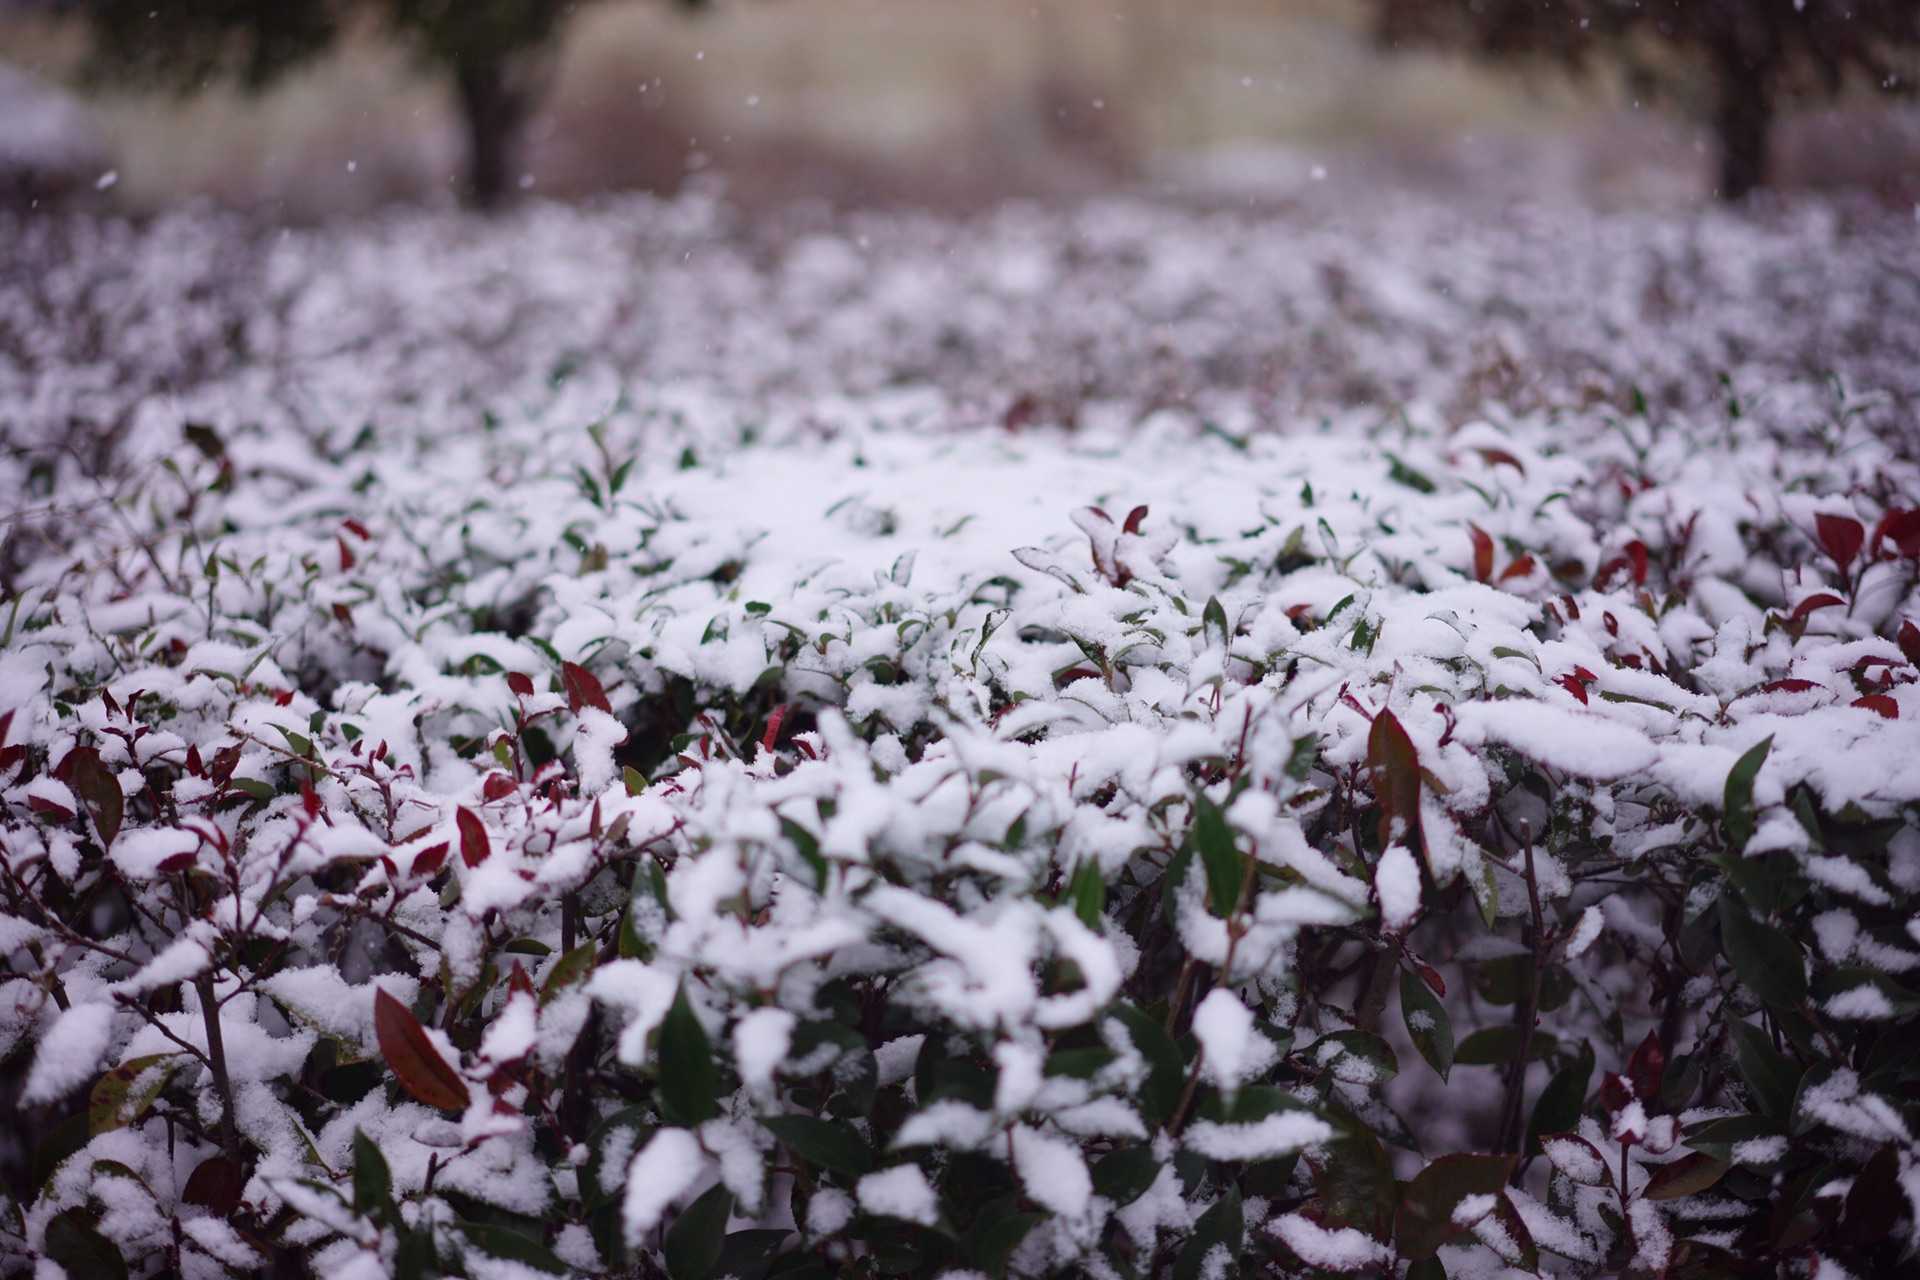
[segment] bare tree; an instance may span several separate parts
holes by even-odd
[[[430,63],[451,75],[466,123],[469,147],[468,194],[482,209],[499,205],[509,196],[514,152],[519,134],[547,84],[559,35],[581,0],[53,0],[59,8],[81,14],[94,35],[95,78],[104,82],[119,76],[193,92],[222,77],[254,90],[265,87],[286,71],[323,53],[358,15],[367,13],[410,42]],[[684,8],[698,7],[702,0],[676,0]]]
[[[1920,35],[1920,0],[1375,0],[1380,41],[1392,47],[1420,43],[1465,49],[1495,60],[1551,58],[1579,71],[1601,61],[1623,67],[1638,86],[1698,108],[1710,121],[1719,145],[1718,196],[1735,200],[1768,181],[1768,137],[1780,102],[1834,96],[1852,82],[1889,92],[1910,93]]]

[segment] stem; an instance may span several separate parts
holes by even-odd
[[[1538,1015],[1543,965],[1550,943],[1540,902],[1530,825],[1522,823],[1525,864],[1524,878],[1529,897],[1530,923],[1527,932],[1531,951],[1529,983],[1526,992],[1513,1015],[1518,1033],[1514,1056],[1507,1068],[1502,1124],[1497,1152],[1520,1152],[1524,1128],[1524,1110],[1526,1079]]]
[[[234,1098],[224,1050],[224,1043],[219,1004],[215,997],[211,973],[203,973],[195,980],[208,1040],[208,1058],[222,1105],[221,1132],[223,1145],[237,1172],[242,1169],[239,1137],[235,1121]]]

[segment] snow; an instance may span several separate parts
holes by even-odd
[[[658,1130],[633,1158],[626,1175],[621,1218],[626,1239],[631,1247],[640,1247],[661,1222],[668,1208],[694,1186],[709,1166],[696,1135],[685,1129],[669,1129]]]
[[[860,1207],[865,1213],[896,1218],[930,1227],[938,1222],[940,1214],[938,1199],[923,1170],[916,1164],[902,1164],[861,1177],[855,1189]]]
[[[1338,1272],[1355,1272],[1386,1266],[1392,1259],[1391,1249],[1352,1227],[1327,1227],[1313,1222],[1297,1214],[1286,1214],[1272,1220],[1266,1228],[1310,1266]]]
[[[377,1140],[414,1215],[447,1212],[425,1179],[499,1209],[577,1227],[590,1164],[641,1248],[717,1177],[752,1221],[780,1226],[789,1198],[763,1117],[816,1112],[836,1088],[885,1092],[852,1127],[889,1169],[809,1187],[805,1228],[838,1258],[874,1213],[934,1225],[954,1151],[991,1163],[1049,1218],[1026,1245],[1035,1271],[1097,1273],[1115,1231],[1148,1255],[1177,1248],[1228,1172],[1181,1186],[1175,1151],[1230,1164],[1307,1151],[1334,1138],[1319,1100],[1242,1124],[1196,1118],[1259,1082],[1295,1080],[1265,1030],[1290,1029],[1343,1105],[1378,1118],[1378,1071],[1325,1036],[1348,1028],[1348,995],[1302,990],[1301,956],[1348,956],[1379,925],[1468,987],[1457,966],[1519,953],[1516,878],[1497,872],[1505,919],[1483,931],[1459,882],[1531,825],[1539,880],[1583,993],[1552,1016],[1562,1045],[1645,1034],[1643,951],[1666,946],[1665,914],[1638,862],[1722,850],[1727,771],[1766,739],[1747,851],[1810,882],[1814,977],[1849,963],[1896,975],[1920,966],[1897,922],[1920,877],[1910,824],[1877,860],[1817,847],[1788,799],[1801,782],[1825,814],[1910,815],[1920,799],[1920,687],[1895,635],[1920,604],[1904,557],[1861,567],[1850,607],[1786,613],[1840,583],[1809,531],[1816,514],[1875,522],[1920,486],[1908,439],[1920,343],[1907,305],[1880,305],[1913,234],[1814,202],[1747,215],[1512,211],[1481,219],[1388,202],[1326,218],[1113,200],[949,218],[891,215],[748,228],[703,195],[526,209],[481,223],[421,213],[275,236],[207,211],[129,223],[21,221],[0,238],[0,492],[37,495],[10,543],[0,705],[11,708],[0,842],[8,882],[49,887],[0,919],[0,1048],[30,1042],[29,1101],[74,1100],[109,1062],[207,1044],[200,988],[213,981],[255,1202],[328,1272],[381,1266],[379,1234],[299,1179],[344,1181],[354,1131]],[[342,1064],[381,1057],[376,988],[418,1011],[447,1066],[490,1085],[456,1122],[387,1085],[337,1106],[299,1091],[317,1047]],[[1198,1047],[1199,1104],[1176,1135],[1144,1120],[1145,1055],[1114,1009],[1154,1006],[1190,961],[1201,999],[1151,1014]],[[1590,1147],[1556,1140],[1548,1154],[1581,1188],[1565,1212],[1508,1192],[1538,1241],[1584,1266],[1612,1247],[1594,1207],[1612,1170]],[[1208,909],[1205,867],[1162,881],[1204,793],[1257,864],[1253,902],[1230,923]],[[1372,859],[1371,812],[1370,727],[1390,710],[1418,757],[1420,832]],[[729,1090],[696,1133],[659,1112],[669,1012],[683,995]],[[1899,1109],[1842,1072],[1802,1099],[1807,1117],[1863,1144],[1911,1140]],[[1416,1066],[1386,1090],[1428,1151],[1457,1149],[1469,1106]],[[155,1187],[178,1187],[207,1150],[147,1128],[93,1140]],[[1270,1229],[1315,1266],[1383,1267],[1372,1242],[1288,1211]],[[128,803],[107,850],[76,792],[51,766],[90,745]],[[1154,1143],[1159,1181],[1127,1207],[1093,1195],[1090,1165],[1115,1143]],[[1905,1016],[1889,985],[1819,987],[1832,1029]],[[175,1237],[167,1213],[122,1196],[103,1223],[128,1250]],[[577,1115],[559,1086],[582,1041],[622,1081]],[[1447,1266],[1489,1276],[1502,1242],[1481,1196]],[[78,1160],[24,1210],[36,1223],[105,1195]],[[211,1125],[225,1105],[205,1071],[177,1070],[166,1099]],[[1633,1104],[1618,1129],[1662,1154],[1678,1122]],[[1046,1074],[1053,1053],[1103,1043],[1116,1057],[1090,1074]],[[73,921],[57,909],[104,884],[133,910]],[[1685,990],[1703,1028],[1732,1008],[1706,975]],[[1633,1221],[1648,1268],[1673,1250],[1662,1218]],[[564,1228],[554,1247],[592,1271],[592,1234]],[[966,1088],[922,1106],[918,1090],[960,1065]],[[1098,912],[1067,891],[1084,867],[1106,882]],[[139,994],[158,1020],[115,1019],[113,997]],[[1641,544],[1647,583],[1602,567]],[[1168,902],[1172,933],[1130,937]],[[211,1258],[236,1242],[188,1233]]]
[[[32,1106],[55,1101],[93,1080],[113,1041],[116,1009],[108,1002],[79,1003],[61,1013],[41,1038],[21,1093],[22,1104]]]

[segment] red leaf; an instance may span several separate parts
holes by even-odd
[[[343,521],[343,526],[362,541],[371,541],[371,534],[363,523],[356,519],[349,518]]]
[[[517,672],[508,672],[506,678],[510,689],[516,696],[524,698],[535,696],[535,687],[530,677],[523,673]]]
[[[1627,544],[1624,550],[1632,568],[1635,586],[1643,586],[1646,580],[1648,565],[1648,554],[1644,543],[1636,539]]]
[[[1770,682],[1762,686],[1759,691],[1763,693],[1797,693],[1824,689],[1824,687],[1816,682],[1801,678],[1785,678]]]
[[[315,820],[319,817],[321,809],[321,802],[309,779],[303,779],[301,786],[301,793],[303,810],[309,821]]]
[[[1909,510],[1889,510],[1876,525],[1871,542],[1870,556],[1876,559],[1880,556],[1883,542],[1891,540],[1900,554],[1912,558],[1920,558],[1920,508]]]
[[[158,870],[169,874],[178,873],[189,869],[195,865],[197,860],[197,850],[173,854],[163,859],[158,865]]]
[[[577,714],[584,705],[611,714],[611,708],[600,681],[587,669],[575,663],[563,662],[562,675],[570,710]]]
[[[771,714],[761,744],[765,750],[772,751],[789,710],[789,704],[783,703],[776,707]]]
[[[1574,675],[1568,674],[1557,678],[1556,682],[1585,705],[1589,705],[1589,697],[1584,683]]]
[[[1821,514],[1816,516],[1816,528],[1820,542],[1837,567],[1844,573],[1858,555],[1865,541],[1865,530],[1860,521],[1848,516]]]
[[[284,707],[290,704],[294,697],[294,690],[283,690],[275,692],[273,696],[274,704],[278,707]]]
[[[1148,505],[1139,505],[1132,509],[1124,521],[1122,530],[1123,534],[1136,534],[1149,512]]]
[[[1603,1078],[1600,1091],[1600,1099],[1605,1110],[1611,1115],[1616,1114],[1623,1110],[1633,1101],[1635,1096],[1630,1080],[1626,1076],[1609,1073]]]
[[[226,1217],[239,1205],[242,1189],[240,1174],[231,1161],[221,1156],[215,1156],[200,1163],[187,1180],[180,1197],[184,1203],[205,1207],[216,1217]]]
[[[517,790],[517,785],[511,777],[503,772],[493,771],[487,777],[483,785],[483,796],[485,801],[489,803],[500,800],[512,795]]]
[[[355,556],[343,537],[336,535],[336,542],[340,555],[342,572],[350,571],[355,567],[356,561]]]
[[[509,992],[521,993],[531,996],[536,994],[533,985],[520,962],[516,960],[509,978]]]
[[[1504,570],[1499,574],[1499,581],[1504,582],[1519,577],[1524,577],[1531,574],[1535,567],[1534,557],[1529,553],[1524,553],[1518,557]]]
[[[1369,737],[1368,762],[1376,798],[1381,810],[1379,829],[1382,848],[1397,838],[1393,828],[1397,825],[1404,829],[1404,837],[1410,844],[1419,825],[1420,771],[1416,750],[1404,728],[1390,711],[1383,710],[1375,716]]]
[[[1494,564],[1494,544],[1492,538],[1476,525],[1469,524],[1467,528],[1473,549],[1473,569],[1476,580],[1483,583],[1491,580]]]
[[[1524,466],[1514,455],[1502,449],[1482,447],[1475,450],[1489,468],[1499,464],[1505,464],[1520,472],[1523,477],[1526,473]]]
[[[332,614],[341,624],[349,627],[353,625],[351,607],[341,602],[335,602],[331,607]]]
[[[53,801],[37,795],[29,795],[28,800],[30,812],[51,817],[58,823],[70,822],[76,815],[73,811]]]
[[[1443,997],[1447,994],[1447,987],[1443,977],[1431,966],[1415,961],[1415,968],[1428,987],[1437,995]]]
[[[1897,638],[1901,651],[1910,663],[1920,666],[1920,629],[1911,620],[1903,620]]]
[[[461,1111],[468,1105],[469,1095],[465,1080],[441,1055],[412,1013],[383,988],[377,991],[374,1015],[375,1029],[381,1052],[400,1083],[413,1097],[427,1105],[444,1110]]]
[[[464,807],[459,807],[456,814],[456,819],[459,830],[462,859],[468,867],[477,867],[491,855],[491,846],[489,836],[480,817]]]
[[[440,842],[422,851],[413,858],[410,873],[427,878],[437,874],[443,865],[450,848],[449,842]]]
[[[1821,592],[1807,597],[1797,604],[1790,615],[1791,619],[1795,621],[1801,620],[1815,610],[1846,604],[1842,598],[1831,593]]]
[[[1656,1033],[1649,1032],[1628,1063],[1626,1075],[1632,1086],[1635,1096],[1643,1101],[1649,1101],[1658,1096],[1666,1065],[1665,1052]]]
[[[1856,699],[1851,706],[1870,710],[1887,719],[1899,719],[1899,706],[1893,698],[1883,694],[1870,694]]]

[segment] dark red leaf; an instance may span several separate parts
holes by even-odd
[[[1514,455],[1502,449],[1482,447],[1475,450],[1489,468],[1499,464],[1511,466],[1523,476],[1526,474],[1524,466]]]
[[[1899,719],[1899,708],[1897,702],[1891,697],[1881,694],[1871,694],[1855,699],[1851,706],[1870,710],[1887,719]]]
[[[356,519],[349,518],[343,521],[343,526],[362,541],[371,541],[371,534],[363,523]]]
[[[1643,586],[1646,580],[1648,565],[1648,552],[1643,542],[1637,539],[1628,543],[1624,550],[1633,572],[1633,578],[1636,586]]]
[[[1381,845],[1385,847],[1395,839],[1394,826],[1402,827],[1404,838],[1411,843],[1419,826],[1420,768],[1415,748],[1403,727],[1391,712],[1383,709],[1375,716],[1369,736],[1368,763],[1376,798],[1381,810],[1379,831]]]
[[[301,794],[303,810],[306,816],[310,821],[318,818],[321,810],[321,801],[313,787],[310,779],[302,779]]]
[[[1139,505],[1132,509],[1124,521],[1122,530],[1123,534],[1137,534],[1142,523],[1149,513],[1148,505]]]
[[[516,696],[524,698],[535,695],[535,687],[530,677],[523,673],[517,672],[508,672],[506,678],[510,689]]]
[[[1643,1101],[1650,1101],[1658,1096],[1665,1071],[1666,1055],[1656,1033],[1650,1032],[1629,1060],[1626,1074],[1636,1097]]]
[[[1619,1113],[1635,1100],[1634,1092],[1631,1081],[1625,1076],[1609,1073],[1603,1077],[1600,1090],[1600,1100],[1604,1109],[1611,1115]]]
[[[762,747],[769,751],[773,750],[789,710],[789,704],[782,703],[770,714],[767,727],[762,739]]]
[[[1589,697],[1584,683],[1574,675],[1568,674],[1557,678],[1556,682],[1570,693],[1584,705],[1589,704]]]
[[[1840,597],[1831,593],[1821,592],[1809,596],[1797,604],[1790,615],[1792,620],[1799,621],[1818,609],[1844,605],[1845,601]]]
[[[239,1170],[225,1156],[215,1156],[200,1163],[189,1177],[179,1197],[183,1202],[207,1208],[213,1215],[225,1218],[239,1205],[242,1188]]]
[[[1765,693],[1794,693],[1805,692],[1819,689],[1823,690],[1824,686],[1810,680],[1799,678],[1785,678],[1770,682],[1762,686],[1759,691]]]
[[[1415,962],[1415,968],[1425,983],[1436,995],[1444,997],[1447,993],[1447,987],[1443,977],[1432,967],[1423,963]]]
[[[172,874],[183,872],[191,868],[196,864],[198,850],[173,854],[163,859],[158,865],[158,869],[163,873]]]
[[[413,874],[429,878],[436,874],[444,864],[450,845],[446,842],[440,842],[422,851],[413,858],[411,869]]]
[[[1512,561],[1499,575],[1499,581],[1505,582],[1515,578],[1524,577],[1531,574],[1535,567],[1535,558],[1529,553],[1524,553]]]
[[[1920,629],[1911,620],[1903,620],[1897,636],[1897,641],[1902,653],[1911,664],[1920,665]]]
[[[1848,516],[1821,514],[1816,516],[1816,528],[1821,544],[1837,567],[1845,573],[1859,553],[1865,541],[1865,530],[1860,521]]]
[[[587,669],[575,663],[565,662],[561,670],[570,710],[576,713],[585,705],[611,714],[611,708],[600,681]]]
[[[429,1106],[452,1111],[464,1110],[470,1101],[465,1079],[441,1055],[412,1013],[397,999],[382,988],[377,991],[375,1002],[375,1029],[381,1052],[398,1081],[413,1097]]]
[[[335,602],[331,607],[332,614],[343,626],[353,626],[352,612],[350,606],[340,602]]]
[[[509,991],[531,995],[536,994],[531,980],[520,963],[517,959],[513,965],[512,971],[509,977]]]
[[[1476,580],[1484,583],[1490,581],[1493,573],[1495,548],[1492,538],[1476,525],[1468,524],[1467,529],[1473,547],[1473,571]]]
[[[279,707],[289,706],[295,696],[293,690],[281,690],[275,692],[273,696],[274,704]]]
[[[349,571],[355,567],[356,561],[354,554],[343,537],[336,536],[336,542],[340,555],[342,572]]]
[[[513,778],[503,772],[493,771],[487,777],[483,785],[483,794],[485,801],[491,803],[513,795],[517,789],[517,785]]]
[[[1869,554],[1876,559],[1881,555],[1884,542],[1891,541],[1899,553],[1910,558],[1920,558],[1920,508],[1908,510],[1889,510],[1876,525]]]
[[[53,801],[38,795],[29,795],[28,800],[30,812],[48,816],[60,823],[70,822],[75,816],[75,812]]]
[[[490,839],[483,822],[478,815],[464,807],[459,807],[456,814],[457,825],[459,830],[462,860],[469,867],[477,867],[491,855]]]

